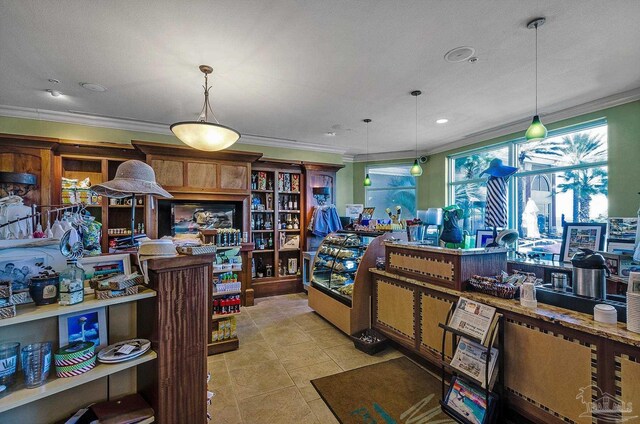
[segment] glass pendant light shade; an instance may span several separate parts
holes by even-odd
[[[535,115],[530,126],[528,128],[525,134],[525,138],[529,141],[539,141],[544,140],[547,136],[548,132],[546,128],[541,122],[538,115]]]
[[[228,127],[222,125],[201,121],[186,121],[173,124],[170,128],[177,138],[189,146],[196,149],[206,151],[217,151],[225,149],[231,146],[240,138],[240,134],[236,131]]]
[[[368,173],[367,173],[364,180],[363,185],[363,186],[367,187],[371,186],[372,183]]]
[[[205,80],[204,89],[204,104],[198,121],[184,121],[175,123],[170,126],[171,130],[178,139],[189,146],[195,149],[205,151],[217,151],[225,149],[234,144],[240,137],[240,133],[233,129],[220,124],[217,120],[211,108],[209,100],[209,92],[211,87],[208,84],[208,75],[213,72],[213,67],[206,65],[200,65],[199,68],[204,75]],[[216,122],[208,122],[209,111]]]
[[[418,161],[418,159],[416,159],[415,158],[414,163],[410,170],[410,174],[415,177],[418,177],[422,175],[423,171]]]

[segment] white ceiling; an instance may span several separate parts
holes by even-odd
[[[425,93],[419,97],[419,150],[433,150],[477,132],[531,117],[534,106],[534,32],[525,28],[527,20],[544,15],[548,23],[539,30],[539,109],[543,115],[640,87],[640,0],[483,0],[397,0],[217,1],[67,0],[60,1],[0,0],[0,105],[60,111],[75,111],[168,124],[196,117],[201,108],[203,79],[196,66],[203,63],[213,66],[212,106],[220,122],[242,133],[312,143],[360,154],[365,150],[364,118],[370,117],[370,152],[413,150],[415,141],[415,100],[408,92],[418,88]],[[476,64],[444,62],[443,55],[457,46],[473,46],[479,59]],[[81,89],[78,82],[96,82],[109,88],[104,94]],[[55,88],[67,96],[53,99],[45,90]],[[449,118],[447,125],[436,125],[436,118]],[[62,82],[54,87],[46,79],[56,78]],[[334,131],[338,135],[329,138],[324,133]]]

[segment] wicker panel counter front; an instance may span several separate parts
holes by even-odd
[[[449,307],[461,296],[496,307],[504,317],[504,345],[505,371],[505,399],[507,407],[536,423],[594,423],[598,421],[585,408],[611,396],[624,405],[640,405],[640,390],[637,385],[640,374],[640,335],[626,330],[623,324],[608,327],[594,322],[591,316],[540,303],[537,308],[525,308],[516,300],[502,299],[475,292],[462,292],[431,283],[426,277],[417,279],[375,269],[369,269],[372,275],[373,327],[399,344],[434,364],[439,365],[442,346],[442,331],[437,325],[445,321]],[[446,339],[445,353],[449,358],[452,353],[451,339]],[[639,415],[635,406],[631,411],[623,411],[625,418]]]
[[[506,269],[507,262],[506,249],[452,249],[412,244],[405,242],[385,242],[386,258],[386,268],[388,272],[419,279],[438,285],[461,291],[465,289],[465,282],[473,275],[491,276]]]

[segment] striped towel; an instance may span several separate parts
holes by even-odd
[[[501,177],[490,177],[487,183],[487,196],[486,200],[485,227],[505,228],[507,225],[507,207],[506,184],[506,180]]]

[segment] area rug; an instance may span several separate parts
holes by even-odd
[[[440,380],[405,357],[388,361],[313,380],[311,382],[338,420],[343,424],[430,424],[455,423],[452,419],[443,413],[440,408],[441,388]]]

